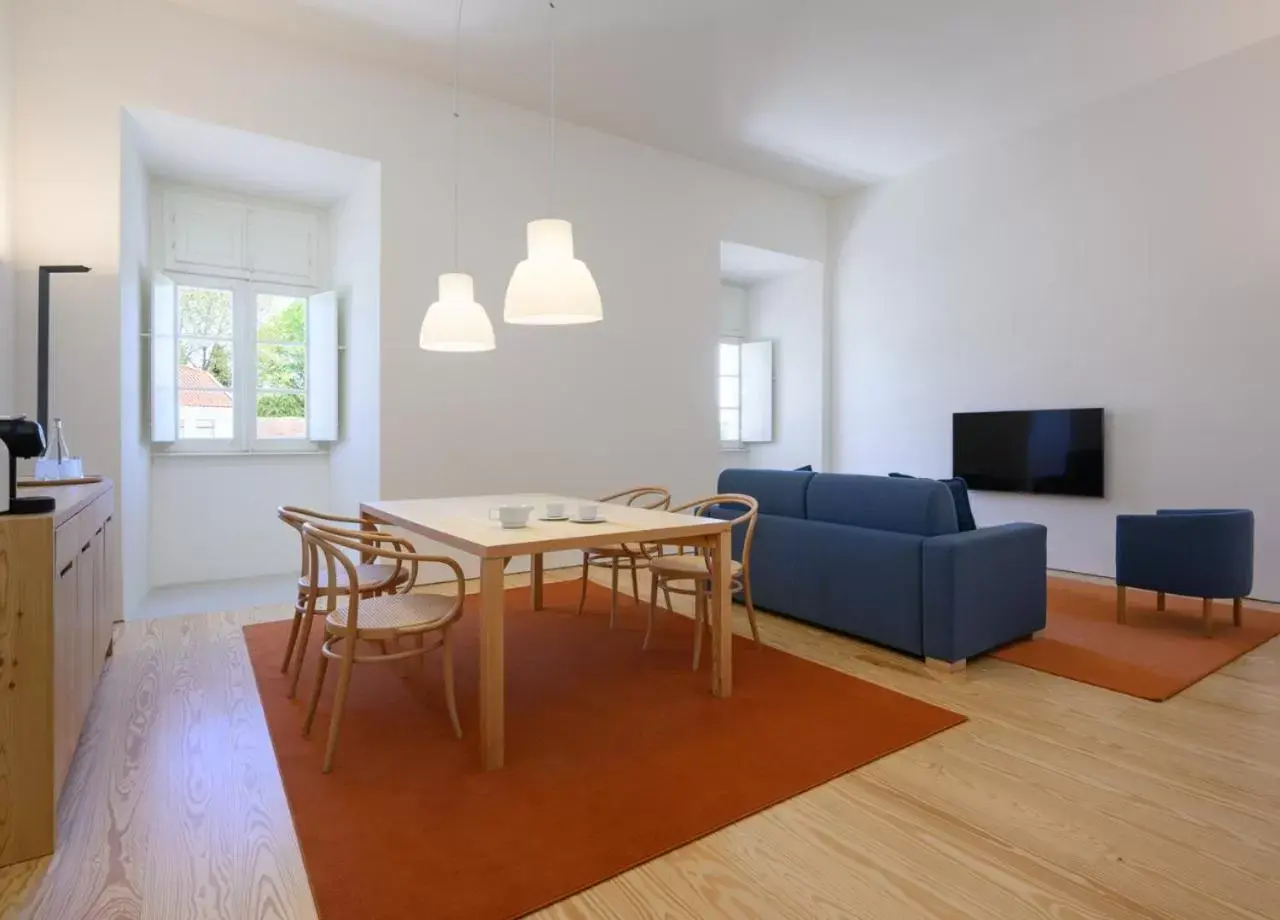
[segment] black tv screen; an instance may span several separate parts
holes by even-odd
[[[953,414],[953,475],[964,478],[970,488],[977,490],[1093,497],[1104,497],[1104,410],[1096,408],[958,413]]]

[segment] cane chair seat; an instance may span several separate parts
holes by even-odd
[[[456,598],[439,595],[423,594],[399,595],[393,594],[359,600],[357,618],[357,631],[362,638],[379,633],[391,634],[420,632],[439,628],[460,614]],[[336,630],[347,630],[349,609],[347,602],[342,602],[326,618],[327,625]]]

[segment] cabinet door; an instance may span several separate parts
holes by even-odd
[[[76,706],[77,736],[90,706],[97,675],[97,657],[94,650],[97,591],[97,570],[92,521],[86,519],[80,532],[82,542],[76,562],[77,576],[77,607],[75,616],[77,681],[75,702]]]
[[[316,215],[302,212],[259,208],[250,208],[247,220],[248,260],[253,279],[310,285],[315,285],[319,224]]]
[[[93,540],[93,552],[95,571],[94,596],[94,608],[93,673],[95,677],[99,674],[111,643],[114,618],[111,602],[111,581],[108,570],[108,537],[110,520],[109,516],[102,523]]]
[[[166,267],[172,270],[189,271],[209,271],[241,277],[246,275],[246,207],[240,203],[183,191],[169,191],[164,194],[166,245]]]
[[[54,621],[53,676],[54,705],[53,732],[55,801],[62,787],[78,738],[80,723],[77,713],[78,682],[77,678],[78,658],[76,649],[77,629],[78,585],[79,576],[76,566],[76,555],[73,549],[68,560],[62,561],[63,554],[59,552],[58,557],[61,564],[55,576],[53,613]],[[68,537],[62,532],[69,529],[66,525],[58,531],[59,543]]]

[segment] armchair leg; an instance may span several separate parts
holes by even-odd
[[[1204,598],[1202,602],[1203,632],[1205,637],[1211,638],[1213,634],[1213,600],[1210,598]]]
[[[1116,603],[1117,617],[1117,622],[1122,625],[1126,623],[1126,587],[1118,584],[1117,589]]]
[[[1157,602],[1156,609],[1159,611],[1166,611],[1166,592],[1160,590],[1157,594]]]
[[[1242,604],[1243,598],[1238,597],[1233,599],[1233,624],[1236,628],[1243,626],[1243,609]]]
[[[965,671],[967,667],[967,659],[962,659],[953,662],[940,659],[926,658],[925,663],[927,669],[932,671],[944,673],[956,673]]]

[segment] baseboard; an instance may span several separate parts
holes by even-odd
[[[1047,570],[1050,575],[1067,579],[1102,585],[1115,586],[1115,581],[1114,577],[1049,567]],[[1270,600],[1254,596],[1244,598],[1251,606],[1274,610],[1280,613],[1280,600]]]

